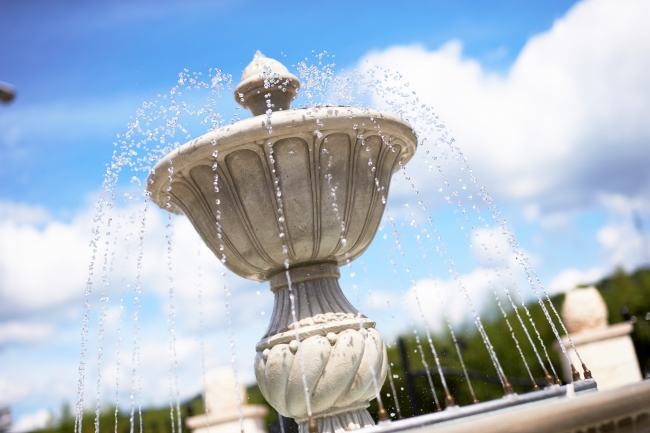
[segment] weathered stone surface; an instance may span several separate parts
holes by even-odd
[[[318,109],[301,109],[274,113],[270,125],[261,115],[204,135],[182,146],[160,160],[147,181],[152,200],[165,210],[186,214],[209,248],[235,273],[249,279],[264,281],[285,269],[284,260],[288,259],[292,266],[324,262],[342,265],[357,258],[372,241],[382,216],[392,174],[409,160],[415,151],[416,139],[408,123],[376,111],[347,107],[329,107]],[[282,197],[278,197],[275,185],[276,176]],[[281,231],[288,251],[283,253]],[[282,200],[282,214],[279,213],[278,199]]]

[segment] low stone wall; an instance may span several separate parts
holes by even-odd
[[[418,430],[422,433],[453,433],[470,432],[493,433],[588,433],[592,432],[643,433],[650,433],[650,379],[604,391],[592,392],[533,403],[430,426]]]

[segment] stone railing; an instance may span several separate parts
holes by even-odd
[[[650,379],[604,391],[588,392],[564,396],[549,400],[540,401],[483,414],[423,427],[419,429],[419,433],[453,433],[470,432],[493,433],[585,433],[593,432],[640,433],[650,433]],[[398,421],[390,424],[377,426],[372,429],[374,433],[410,430],[414,428],[400,429]]]

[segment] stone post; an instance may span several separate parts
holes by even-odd
[[[186,423],[187,427],[191,429],[193,433],[242,433],[236,390],[235,379],[231,368],[226,367],[214,370],[206,374],[206,380],[205,399],[207,403],[207,410],[205,414],[198,415],[187,418]],[[268,411],[267,407],[262,405],[249,405],[245,386],[240,384],[240,396],[242,403],[242,416],[245,433],[267,433],[264,418]]]
[[[633,343],[629,334],[633,331],[632,324],[625,322],[614,325],[608,325],[608,313],[606,305],[601,295],[594,286],[582,289],[577,289],[567,293],[562,309],[561,314],[573,341],[585,363],[590,369],[594,378],[598,381],[598,388],[602,390],[638,381],[642,379],[640,370]],[[581,365],[568,339],[564,337],[562,341],[572,360],[575,365]],[[571,382],[571,371],[565,357],[562,355],[563,374],[567,382]],[[555,342],[554,349],[560,353],[559,343]]]

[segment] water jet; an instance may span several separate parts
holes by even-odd
[[[300,90],[301,81],[278,62],[258,53],[245,71],[234,93],[236,101],[253,112],[252,118],[232,123],[203,135],[175,149],[159,160],[146,181],[151,200],[166,211],[186,215],[207,246],[227,268],[239,276],[256,281],[268,281],[275,300],[269,326],[256,346],[255,373],[262,394],[281,415],[296,420],[302,433],[331,433],[369,427],[380,433],[424,427],[440,431],[453,431],[460,424],[497,426],[519,413],[530,414],[531,408],[554,407],[558,416],[553,425],[568,431],[600,422],[597,415],[589,419],[587,406],[612,405],[613,394],[594,395],[596,384],[583,362],[584,380],[571,362],[573,384],[562,386],[555,383],[537,352],[547,386],[529,393],[516,395],[493,351],[478,316],[470,305],[478,328],[503,386],[504,398],[459,408],[445,385],[445,411],[376,426],[367,409],[371,400],[378,399],[380,422],[386,417],[379,392],[388,372],[386,348],[375,322],[361,313],[346,299],[339,285],[340,267],[348,265],[366,250],[374,238],[383,215],[392,175],[405,167],[416,151],[418,139],[408,121],[379,110],[339,105],[325,105],[291,109],[291,102]],[[650,395],[648,384],[635,384],[628,411],[619,408],[616,416],[645,420],[639,395]],[[561,338],[533,282],[537,277],[524,263],[523,268],[557,337]],[[570,406],[583,415],[574,416],[562,408],[564,399],[570,399]],[[544,423],[532,426],[529,431],[544,431]]]

